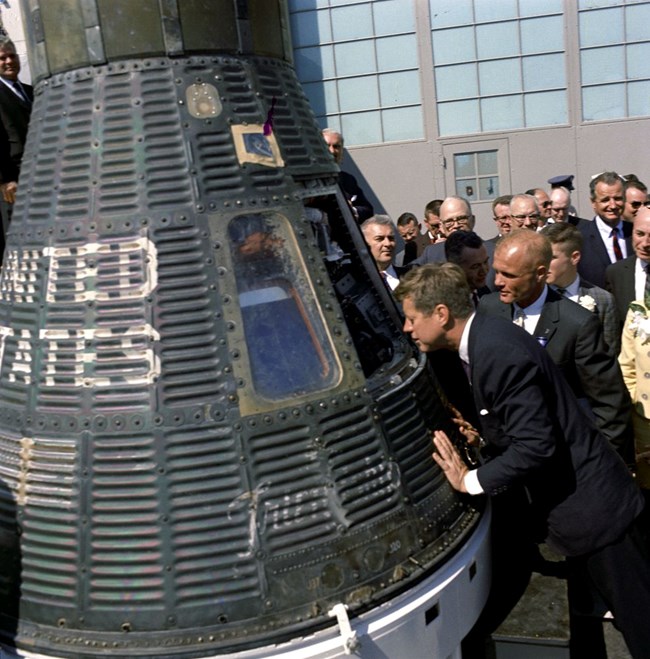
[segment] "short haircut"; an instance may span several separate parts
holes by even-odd
[[[474,309],[471,299],[471,292],[464,272],[458,265],[451,263],[436,263],[422,266],[411,270],[403,277],[394,292],[395,297],[398,301],[403,303],[406,298],[410,298],[416,309],[427,316],[432,314],[438,304],[446,305],[454,318],[465,319],[471,315]]]
[[[497,205],[505,205],[509,206],[512,199],[512,195],[502,195],[493,200],[492,205],[492,212],[494,213]]]
[[[582,252],[583,244],[583,238],[581,233],[576,227],[571,224],[562,222],[546,225],[542,230],[541,234],[547,237],[551,244],[559,244],[563,252],[569,257],[574,251]]]
[[[496,245],[495,252],[503,252],[513,246],[522,246],[524,254],[529,259],[543,265],[548,268],[552,259],[552,247],[548,238],[541,233],[522,228],[511,232],[502,237]]]
[[[397,220],[397,226],[402,227],[414,222],[419,225],[419,221],[414,214],[409,212],[405,212],[400,215]]]
[[[483,241],[475,232],[471,231],[457,230],[448,237],[444,244],[445,255],[448,262],[454,263],[460,265],[462,260],[462,252],[465,247],[473,249],[478,249],[483,245]]]
[[[633,175],[627,175],[625,178],[624,190],[626,191],[629,189],[636,189],[646,194],[648,193],[648,189],[646,185],[635,176]],[[635,177],[630,179],[630,176]]]
[[[0,50],[9,50],[17,53],[15,43],[7,36],[5,35],[0,35]]]
[[[525,193],[521,193],[523,194],[519,194],[513,195],[513,196],[511,200],[511,206],[509,207],[512,207],[512,202],[516,200],[522,199],[526,199],[531,200],[534,202],[537,212],[539,212],[539,205],[537,199],[532,195]]]
[[[535,196],[535,193],[540,192],[546,192],[541,188],[537,188],[532,188],[525,191],[525,194]]]
[[[390,226],[394,230],[395,227],[389,215],[377,214],[379,215],[374,215],[363,222],[360,227],[363,233],[370,226],[374,224],[384,226]]]
[[[596,198],[596,188],[597,184],[602,183],[609,186],[619,183],[624,183],[624,179],[617,173],[613,171],[606,171],[592,178],[589,185],[590,189],[590,198],[593,202]]]
[[[425,217],[430,214],[434,215],[439,216],[440,212],[440,207],[444,201],[440,199],[436,199],[429,202],[425,207],[424,213]]]

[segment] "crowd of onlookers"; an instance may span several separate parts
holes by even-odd
[[[403,213],[394,224],[388,216],[375,215],[362,222],[361,228],[372,255],[389,288],[395,289],[406,270],[429,263],[453,262],[464,270],[477,311],[508,316],[546,347],[601,430],[629,463],[634,461],[639,485],[650,489],[650,275],[645,272],[650,260],[650,205],[646,187],[636,176],[604,171],[590,180],[590,197],[594,214],[590,219],[577,217],[571,202],[571,177],[563,177],[561,184],[549,189],[533,188],[524,193],[497,197],[492,203],[495,237],[483,241],[474,231],[474,217],[469,200],[455,196],[429,202],[424,209],[423,227],[414,213]],[[572,327],[563,316],[549,329],[549,304],[560,295],[586,311]],[[632,442],[636,441],[635,460],[630,459]],[[397,233],[404,246],[397,252]]]
[[[476,311],[508,317],[544,345],[597,426],[635,471],[640,487],[650,490],[650,232],[650,202],[646,185],[634,174],[621,175],[610,170],[593,176],[588,184],[593,213],[591,218],[578,218],[571,199],[574,177],[570,175],[549,178],[548,188],[534,187],[519,194],[499,196],[491,202],[496,235],[485,241],[474,232],[475,219],[470,201],[457,195],[435,200],[425,205],[422,224],[414,213],[405,212],[394,222],[388,215],[376,215],[354,178],[342,174],[341,186],[359,223],[370,252],[386,285],[394,291],[405,273],[415,267],[433,263],[453,262],[464,271]],[[337,163],[342,161],[343,139],[339,132],[324,130],[324,138]],[[555,303],[560,298],[573,304],[559,307]]]
[[[403,307],[405,329],[423,351],[431,353],[429,361],[458,421],[462,435],[476,439],[482,427],[487,434],[487,467],[469,467],[443,432],[434,431],[435,459],[455,489],[471,494],[500,492],[489,487],[490,474],[498,473],[504,483],[522,482],[528,488],[522,504],[498,497],[493,503],[493,570],[497,583],[474,629],[464,641],[463,656],[484,657],[484,638],[496,627],[495,612],[509,610],[516,600],[498,594],[505,581],[517,582],[516,573],[529,574],[531,565],[524,532],[512,534],[513,524],[522,530],[539,512],[550,526],[555,515],[560,527],[577,515],[559,535],[562,555],[572,556],[572,529],[581,537],[590,538],[569,564],[572,656],[606,656],[601,628],[575,613],[578,601],[592,601],[596,591],[615,616],[633,657],[650,657],[646,626],[635,612],[650,604],[650,544],[647,514],[638,515],[638,507],[616,527],[622,535],[617,542],[593,532],[608,502],[636,500],[622,480],[615,485],[614,467],[596,468],[593,456],[582,462],[575,455],[600,448],[577,427],[591,428],[620,458],[650,502],[650,202],[646,185],[635,175],[609,171],[593,176],[588,184],[593,216],[580,219],[572,205],[573,175],[550,178],[548,188],[536,187],[519,194],[499,196],[491,202],[496,235],[484,241],[474,230],[475,219],[469,200],[456,195],[427,203],[421,222],[415,214],[406,211],[394,222],[389,216],[372,214],[372,207],[364,202],[364,216],[353,205],[366,195],[344,191],[383,281]],[[539,357],[519,357],[518,342],[506,336],[478,339],[467,327],[480,326],[482,331],[502,331],[477,317],[505,320],[529,335],[558,369],[541,376]],[[547,510],[538,510],[530,494],[547,468],[549,481],[541,484]],[[462,280],[468,295],[466,311],[454,290],[454,271]],[[466,337],[478,358],[491,366],[471,364]],[[494,350],[509,352],[511,346],[515,353],[493,363]],[[599,491],[576,503],[590,487]],[[571,445],[571,455],[565,464],[561,454]],[[559,498],[552,492],[555,485],[565,489]],[[536,426],[540,414],[549,430]],[[463,363],[462,376],[452,364]],[[534,454],[543,445],[547,455]]]
[[[593,444],[569,424],[586,416],[627,466],[650,501],[650,203],[645,185],[635,176],[603,171],[589,181],[593,217],[577,218],[571,203],[570,179],[551,189],[534,188],[520,194],[497,197],[492,204],[496,235],[485,241],[474,232],[474,217],[469,200],[456,196],[430,202],[424,209],[424,228],[412,213],[403,213],[394,225],[388,216],[372,216],[361,224],[362,232],[384,281],[404,305],[405,329],[431,357],[429,361],[444,392],[459,413],[459,422],[474,432],[486,431],[489,468],[468,471],[443,433],[434,432],[435,458],[454,488],[473,494],[490,492],[489,474],[498,473],[504,483],[525,482],[530,500],[514,506],[500,499],[492,504],[497,517],[493,525],[493,573],[502,592],[504,580],[516,581],[516,573],[529,574],[530,566],[523,534],[511,534],[512,523],[526,525],[537,514],[534,491],[545,468],[549,471],[541,484],[547,525],[558,510],[560,526],[577,513],[573,528],[586,537],[595,529],[593,513],[605,502],[595,499],[575,505],[582,486],[612,487],[613,467],[593,470],[574,455],[562,467],[560,454],[574,443],[578,453]],[[605,647],[597,619],[575,614],[576,601],[591,600],[597,591],[615,615],[633,657],[650,657],[644,625],[633,611],[650,603],[650,584],[645,576],[650,567],[648,518],[635,513],[616,531],[624,534],[619,543],[596,538],[569,563],[572,646],[572,656],[585,656],[585,648]],[[518,344],[512,338],[468,339],[485,349],[474,348],[475,358],[492,365],[465,365],[467,378],[479,380],[468,390],[456,385],[466,377],[454,377],[441,345],[467,357],[467,330],[454,330],[474,316],[454,317],[454,291],[444,292],[446,262],[454,264],[467,286],[476,317],[500,318],[530,334],[553,363],[574,399],[540,374],[537,358],[519,357]],[[483,657],[484,637],[497,625],[495,614],[513,606],[493,590],[476,626],[464,642],[464,656]],[[553,499],[551,480],[568,488],[558,499]],[[536,424],[541,410],[549,428],[549,438]],[[483,331],[503,331],[485,322],[473,321]],[[626,486],[619,485],[604,499],[621,496]],[[493,351],[514,353],[493,362]],[[523,458],[544,446],[547,455]],[[397,233],[404,247],[396,254]],[[570,542],[560,553],[571,556]],[[561,531],[562,542],[572,533]]]

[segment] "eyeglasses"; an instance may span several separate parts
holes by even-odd
[[[566,207],[554,207],[551,209],[553,213],[564,213],[566,212],[568,208]]]
[[[442,224],[447,228],[455,224],[459,224],[468,223],[471,217],[467,216],[460,216],[458,217],[443,221]]]
[[[550,201],[545,201],[547,202],[542,202],[542,207],[547,208],[551,206],[552,204],[552,202]]]
[[[495,221],[500,222],[508,222],[511,220],[511,216],[509,215],[502,215],[500,216],[495,216],[494,219]]]
[[[633,209],[637,209],[643,206],[649,207],[650,203],[650,201],[640,202],[642,201],[632,201],[631,203],[630,201],[630,205]]]
[[[539,219],[541,214],[537,213],[526,213],[528,214],[524,214],[512,215],[512,218],[518,220],[525,220],[526,218],[535,219]]]

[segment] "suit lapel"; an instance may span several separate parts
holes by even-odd
[[[625,291],[626,299],[634,300],[636,297],[635,281],[636,257],[625,263],[624,268],[628,271],[622,281],[626,289]]]
[[[627,250],[626,253],[628,257],[634,254],[632,243],[632,237],[633,227],[632,223],[628,222],[623,222],[623,234]]]
[[[611,264],[608,252],[594,219],[589,225],[587,234],[590,244],[589,248],[585,245],[584,252],[588,249],[598,256],[599,260],[605,265]]]
[[[548,343],[558,328],[560,319],[559,314],[559,310],[557,302],[563,298],[560,295],[548,287],[547,297],[542,309],[542,311],[533,335],[537,339],[544,339],[544,346]]]

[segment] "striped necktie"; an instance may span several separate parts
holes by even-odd
[[[622,260],[623,256],[619,242],[618,237],[618,229],[614,228],[611,233],[613,249],[615,255],[616,261]]]

